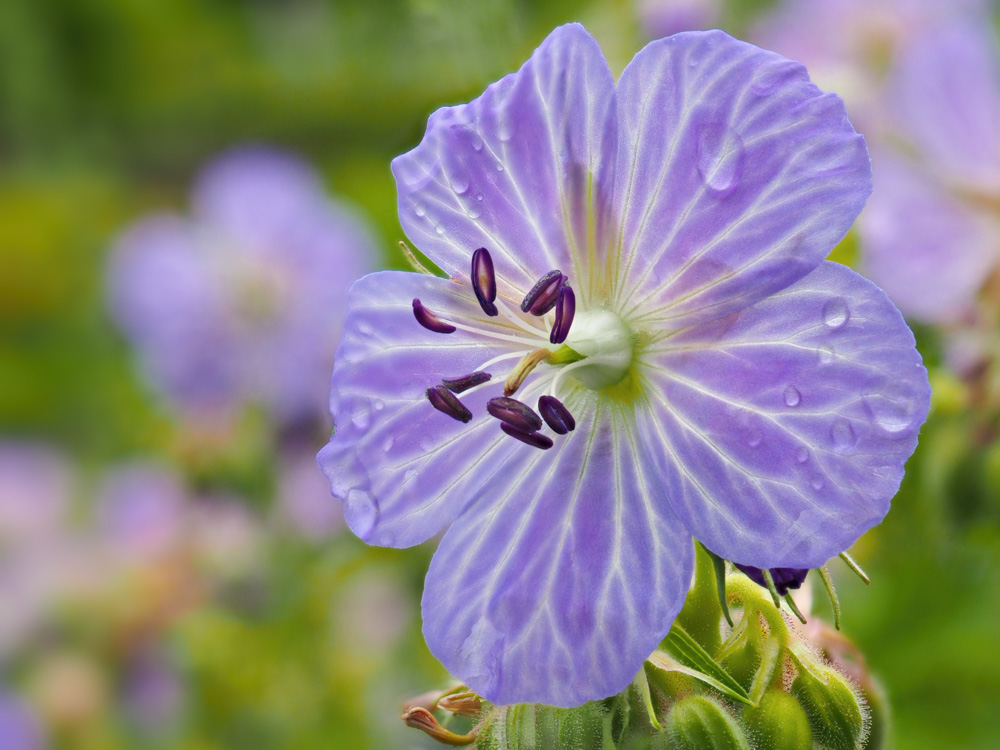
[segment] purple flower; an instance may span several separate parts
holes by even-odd
[[[250,402],[262,403],[284,422],[316,417],[327,393],[329,372],[349,284],[373,267],[373,244],[368,230],[353,211],[327,198],[316,175],[306,165],[288,154],[261,148],[243,148],[224,155],[205,169],[195,186],[192,218],[169,214],[147,217],[128,229],[119,240],[109,269],[111,305],[117,321],[138,351],[147,374],[160,391],[189,415],[228,412]]]
[[[975,300],[988,275],[1000,265],[1000,96],[1000,61],[997,43],[985,14],[978,23],[957,22],[915,39],[904,51],[890,86],[895,138],[880,145],[876,152],[876,192],[860,224],[864,253],[863,270],[882,286],[906,315],[926,323],[964,326],[975,318]],[[985,335],[995,341],[994,322]],[[896,145],[902,139],[910,145],[904,150]]]
[[[35,713],[18,697],[0,688],[0,747],[15,750],[42,750],[46,745],[42,725]]]
[[[756,42],[806,64],[815,80],[822,86],[845,98],[856,122],[862,122],[861,130],[870,136],[885,126],[885,77],[892,67],[899,50],[913,36],[938,27],[950,18],[966,13],[981,11],[987,4],[982,0],[801,0],[783,0],[757,24],[751,35]]]
[[[579,24],[555,30],[520,71],[492,85],[473,103],[436,111],[418,148],[394,160],[401,224],[417,246],[452,278],[393,272],[373,273],[353,286],[330,399],[337,432],[318,458],[354,532],[370,543],[403,547],[423,542],[449,525],[428,571],[423,598],[424,634],[432,651],[452,673],[494,703],[533,701],[568,706],[622,691],[668,630],[688,591],[693,561],[692,536],[723,557],[760,568],[820,566],[885,516],[929,405],[927,376],[902,318],[880,290],[849,269],[822,259],[847,231],[870,191],[870,164],[863,140],[850,126],[841,99],[816,89],[802,66],[716,31],[684,33],[652,43],[634,58],[616,85],[597,44]]]

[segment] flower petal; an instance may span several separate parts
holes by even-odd
[[[864,256],[861,270],[882,287],[907,317],[930,323],[956,323],[972,310],[977,293],[997,259],[1000,240],[998,227],[985,216],[958,201],[923,171],[887,151],[878,151],[877,155],[876,190],[859,221]]]
[[[851,128],[841,99],[812,85],[803,66],[715,31],[684,33],[649,44],[625,69],[618,87],[618,151],[615,196],[622,225],[619,243],[620,266],[615,278],[620,309],[627,313],[652,309],[659,318],[675,329],[725,315],[749,305],[807,275],[849,230],[871,189],[871,170],[864,139]]]
[[[661,482],[647,474],[641,463],[633,418],[589,394],[589,404],[573,410],[583,416],[575,431],[557,439],[555,447],[544,453],[525,446],[501,463],[494,458],[498,500],[469,508],[449,529],[431,563],[423,598],[424,636],[432,652],[453,674],[490,701],[500,704],[529,701],[569,707],[622,691],[666,633],[685,599],[694,562],[690,536],[663,500]]]
[[[898,312],[878,288],[843,265],[826,262],[807,277],[779,293],[739,313],[679,332],[642,355],[651,382],[649,407],[639,418],[649,437],[644,444],[667,484],[670,503],[695,537],[719,555],[758,568],[813,568],[849,547],[865,531],[883,518],[903,476],[903,465],[916,446],[918,430],[927,414],[930,388],[912,336]]]
[[[482,245],[491,251],[501,283],[507,282],[510,297],[522,296],[542,274],[552,269],[576,270],[570,282],[582,280],[582,272],[591,267],[596,250],[589,218],[603,191],[604,178],[599,173],[610,167],[610,160],[601,157],[614,149],[604,141],[615,136],[611,121],[614,81],[597,42],[577,23],[555,29],[519,71],[488,87],[480,97],[466,105],[440,109],[430,117],[425,137],[418,147],[394,160],[392,168],[397,181],[399,217],[405,231],[421,251],[452,276],[468,274],[472,252]]]
[[[514,363],[518,354],[537,346],[536,342],[519,343],[524,332],[500,318],[485,318],[470,286],[431,276],[401,272],[379,272],[360,279],[351,289],[347,319],[332,380],[330,406],[336,428],[330,443],[319,453],[319,462],[331,483],[333,494],[344,501],[346,521],[355,533],[367,542],[403,548],[424,541],[447,525],[479,492],[482,468],[501,460],[511,441],[486,414],[485,401],[498,394],[503,382],[460,394],[461,400],[478,419],[466,425],[434,409],[424,394],[427,388],[480,369],[492,358],[509,352]],[[436,313],[512,340],[488,339],[462,330],[446,335],[425,330],[413,316],[412,299],[416,297]]]
[[[993,189],[1000,188],[1000,61],[989,13],[929,29],[905,50],[891,83],[898,123],[914,139],[918,148],[935,161],[939,172]]]

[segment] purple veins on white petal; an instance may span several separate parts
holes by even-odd
[[[494,265],[489,251],[485,248],[479,248],[473,254],[472,259],[471,276],[473,288],[478,301],[484,312],[490,316],[498,316],[498,311],[495,303],[497,292]]]
[[[442,385],[438,385],[427,389],[426,396],[434,408],[461,422],[468,423],[472,418],[472,413],[452,392]]]
[[[502,422],[527,433],[533,433],[542,428],[542,418],[526,404],[513,398],[505,397],[497,397],[490,400],[487,404],[487,411]]]
[[[519,429],[513,425],[507,422],[501,422],[500,426],[504,433],[522,442],[542,450],[549,450],[553,445],[552,439],[545,435],[535,432],[527,432]]]
[[[423,327],[434,332],[448,334],[455,332],[457,330],[455,326],[443,320],[422,304],[418,298],[414,298],[412,301],[413,312],[416,319]]]
[[[560,344],[565,342],[571,327],[575,313],[576,304],[573,289],[565,284],[560,291],[555,308],[555,321],[550,336],[550,344]]]
[[[558,434],[566,434],[574,430],[576,426],[576,420],[562,402],[550,395],[544,395],[539,398],[538,405],[539,412],[547,425]]]
[[[542,276],[527,294],[521,304],[521,310],[536,316],[542,316],[554,308],[558,300],[560,292],[567,278],[558,270],[552,270]]]
[[[482,371],[477,371],[458,378],[448,379],[443,379],[441,384],[454,393],[458,394],[468,390],[473,387],[489,381],[492,377],[491,373]]]

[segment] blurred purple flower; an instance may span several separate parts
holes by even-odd
[[[860,225],[864,252],[863,271],[883,287],[906,315],[925,323],[965,326],[974,320],[977,295],[990,273],[1000,267],[1000,57],[987,15],[975,23],[962,20],[916,38],[904,51],[889,86],[895,136],[876,149],[876,191]],[[987,335],[996,336],[993,322]],[[900,139],[908,145],[899,149]]]
[[[176,719],[182,707],[184,696],[184,687],[180,676],[168,655],[158,648],[148,648],[134,655],[128,666],[124,681],[124,704],[132,719],[149,733],[167,731]]]
[[[323,539],[344,527],[343,509],[340,505],[331,501],[328,486],[320,473],[316,471],[316,465],[312,456],[303,452],[285,456],[279,468],[278,491],[278,510],[280,521],[290,525],[299,534],[313,540]]]
[[[658,38],[684,31],[709,29],[714,27],[718,22],[721,11],[721,0],[637,0],[637,14],[641,25],[647,37]]]
[[[289,154],[263,148],[241,148],[223,155],[204,170],[195,186],[192,218],[163,214],[142,219],[121,235],[109,267],[111,307],[118,323],[138,351],[149,378],[172,401],[191,415],[231,411],[249,402],[262,403],[285,422],[317,417],[329,388],[328,376],[341,323],[347,291],[352,281],[374,267],[374,249],[370,232],[356,213],[326,196],[318,177],[305,164]]]
[[[46,744],[41,723],[33,711],[19,698],[0,688],[0,747],[9,750],[43,750]]]
[[[0,441],[0,550],[11,545],[25,545],[50,536],[60,530],[66,521],[68,508],[73,490],[73,473],[67,461],[54,449],[38,444]]]
[[[96,498],[97,530],[97,541],[112,557],[126,564],[148,559],[156,559],[174,550],[183,537],[188,498],[179,477],[167,469],[149,464],[135,463],[116,468],[106,478]]]
[[[943,22],[961,14],[979,11],[986,6],[985,0],[811,0],[783,0],[761,19],[749,35],[753,41],[807,65],[813,78],[821,87],[836,93],[844,98],[859,129],[871,136],[885,125],[884,117],[885,77],[892,67],[898,51],[911,37],[936,28]]]
[[[423,596],[424,633],[431,650],[453,674],[491,701],[572,705],[622,691],[668,630],[690,586],[693,535],[720,556],[756,567],[816,567],[844,549],[886,514],[928,408],[929,386],[909,330],[883,292],[848,268],[822,260],[850,227],[870,191],[870,167],[864,141],[850,126],[841,100],[814,87],[801,65],[716,32],[688,32],[650,44],[633,59],[616,86],[597,43],[577,24],[555,30],[520,71],[491,86],[472,103],[435,112],[419,147],[393,161],[403,229],[451,279],[399,272],[375,273],[355,283],[333,378],[331,405],[337,432],[318,457],[353,531],[370,543],[401,547],[421,543],[451,523],[431,564]]]

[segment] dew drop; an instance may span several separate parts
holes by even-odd
[[[364,336],[371,336],[373,332],[372,327],[367,323],[363,321],[359,321],[356,326],[358,333]]]
[[[371,413],[370,409],[366,409],[362,406],[360,410],[354,411],[351,416],[351,420],[355,427],[361,430],[364,430],[368,428],[371,422]]]
[[[496,166],[496,170],[499,172],[503,172],[504,168],[503,164],[498,162]]]
[[[473,204],[467,208],[467,213],[468,217],[472,219],[476,219],[480,217],[482,213],[482,209],[477,205]]]
[[[426,205],[419,203],[415,205],[414,210],[418,217],[422,217],[426,215]]]
[[[806,463],[810,457],[810,451],[805,447],[800,447],[796,453],[796,459],[797,463],[802,464]]]
[[[817,348],[817,353],[820,363],[821,364],[826,365],[832,363],[835,357],[833,350],[828,346],[824,345]]]
[[[384,407],[384,402],[378,398],[374,398],[372,401],[373,408],[377,411],[381,411]]]
[[[705,125],[700,130],[697,148],[697,169],[707,189],[711,192],[720,196],[728,194],[737,187],[742,176],[745,157],[745,151],[740,135],[722,123],[713,122]]]
[[[747,445],[752,448],[756,448],[760,446],[763,440],[763,435],[760,430],[754,429],[747,435]]]
[[[483,148],[484,144],[483,140],[478,133],[474,132],[472,138],[472,146],[475,151],[480,152]]]
[[[439,235],[444,235],[445,233],[444,227],[439,224],[435,226],[435,232]]]
[[[795,386],[790,385],[784,390],[783,398],[785,405],[789,407],[797,407],[801,402],[801,394]]]
[[[506,142],[511,140],[513,138],[516,128],[516,119],[506,113],[501,118],[498,127],[497,135],[500,141]]]
[[[484,195],[481,193],[479,193],[475,196],[477,201],[482,202],[484,199]]]
[[[820,475],[816,475],[811,478],[810,482],[810,486],[815,490],[821,490],[825,484],[824,479]]]
[[[830,300],[824,305],[822,313],[824,323],[831,329],[836,330],[841,328],[846,325],[850,318],[850,312],[844,299],[838,297]]]
[[[469,190],[469,183],[467,179],[459,177],[460,178],[452,178],[451,183],[452,190],[459,195],[463,194]]]
[[[404,474],[404,484],[408,484],[413,481],[416,477],[418,473],[416,469],[408,469]]]
[[[357,535],[364,537],[371,531],[375,524],[378,511],[375,502],[367,492],[359,489],[351,489],[347,495],[344,506],[345,519],[350,527]]]
[[[395,437],[391,436],[387,436],[383,442],[382,448],[384,452],[388,453],[393,446],[395,442]]]
[[[427,452],[431,451],[435,446],[434,440],[427,436],[420,438],[419,444],[421,451]]]
[[[894,394],[890,392],[871,396],[865,398],[865,404],[875,425],[882,433],[891,438],[901,438],[907,435],[916,422],[916,405],[913,399],[903,394]]]
[[[853,447],[857,441],[857,437],[851,424],[848,420],[841,418],[834,423],[831,429],[831,435],[835,448],[841,451],[847,450]]]

